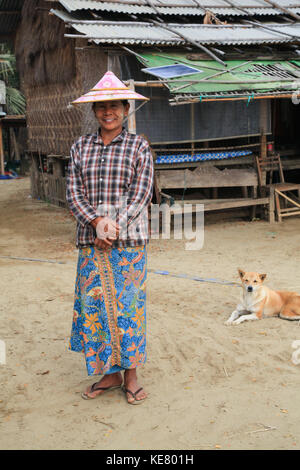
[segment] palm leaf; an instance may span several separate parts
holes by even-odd
[[[4,56],[0,54],[0,78],[4,80],[5,81],[9,81],[9,76],[13,74],[14,72],[12,65],[10,60],[7,60]]]
[[[6,87],[6,104],[7,114],[12,115],[16,115],[25,114],[26,101],[24,96],[20,91],[15,88],[10,87]]]
[[[4,80],[6,87],[6,112],[11,115],[18,114],[25,114],[25,108],[26,104],[24,95],[15,87],[18,87],[18,75],[16,69],[16,59],[14,55],[7,44],[3,43],[0,46],[0,80]]]

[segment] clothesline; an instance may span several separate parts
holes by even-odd
[[[162,275],[167,275],[171,277],[182,278],[196,281],[201,282],[206,282],[223,284],[225,285],[240,286],[240,284],[238,283],[212,278],[202,278],[192,275],[171,273],[168,271],[148,269],[148,272],[153,274]],[[74,264],[66,262],[57,260],[50,260],[30,258],[7,256],[1,255],[0,258],[25,261],[38,262],[50,263],[65,264]]]

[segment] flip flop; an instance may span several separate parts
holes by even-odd
[[[122,390],[125,394],[129,393],[134,399],[134,401],[128,401],[128,398],[127,401],[128,403],[134,405],[138,405],[142,403],[147,397],[145,397],[139,400],[136,397],[137,394],[142,390],[143,390],[143,387],[142,387],[135,391],[137,392],[133,392],[130,390],[125,388],[125,386],[122,386]]]
[[[92,393],[96,391],[101,390],[106,391],[116,389],[121,387],[121,385],[114,386],[108,387],[97,387],[95,386],[99,383],[97,382],[92,385],[90,390],[88,393]],[[84,392],[81,395],[83,399],[90,400],[94,399],[101,395],[103,394],[98,394],[94,397],[92,397],[88,396],[88,394]]]

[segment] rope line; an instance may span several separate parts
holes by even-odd
[[[240,287],[240,283],[232,282],[215,278],[199,278],[201,277],[185,274],[184,273],[178,274],[171,273],[168,271],[158,270],[154,270],[150,268],[146,269],[150,273],[160,275],[166,275],[171,277],[180,278],[197,281],[198,282],[203,282],[216,283],[225,285],[238,286]],[[62,262],[64,261],[50,260],[41,259],[27,258],[20,257],[6,256],[0,255],[0,258],[25,261],[40,262],[48,263],[65,264],[72,264],[74,263]]]

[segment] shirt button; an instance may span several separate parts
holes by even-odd
[[[103,178],[100,178],[100,182],[104,181],[103,180]]]
[[[102,202],[102,200],[100,200],[99,203],[100,205]]]
[[[104,162],[104,158],[102,158],[101,161]]]

